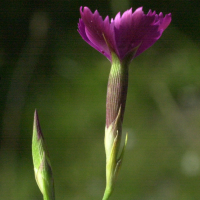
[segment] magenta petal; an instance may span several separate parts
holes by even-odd
[[[163,19],[159,27],[159,30],[163,30],[164,31],[169,25],[171,21],[171,14],[167,14]]]
[[[82,19],[80,19],[79,22],[78,27],[78,31],[79,33],[86,42],[91,46],[100,52],[104,55],[109,59],[110,59],[110,52],[106,52],[105,48],[104,50],[102,46],[100,48],[98,44],[91,42],[91,41],[88,37],[86,33],[84,21],[83,23]],[[107,49],[107,46],[106,47]]]
[[[108,15],[104,21],[99,14],[97,10],[93,13],[86,6],[82,11],[82,7],[80,8],[81,18],[79,21],[78,27],[78,31],[84,40],[93,47],[97,50],[103,54],[111,61],[111,52],[113,52],[122,60],[131,52],[135,49],[138,48],[136,53],[133,57],[137,56],[155,43],[161,36],[164,30],[167,28],[171,21],[171,14],[167,14],[164,18],[162,13],[158,14],[154,11],[149,10],[148,14],[145,15],[141,7],[132,12],[132,8],[124,12],[121,17],[119,12],[110,22]]]
[[[83,39],[89,44],[97,50],[106,56],[109,60],[111,59],[110,54],[109,48],[108,47],[103,36],[104,24],[104,20],[103,22],[102,18],[96,10],[94,14],[86,7],[85,6],[83,12],[82,10],[82,6],[80,9],[81,16],[81,20],[80,18],[78,26],[79,29],[78,30]]]

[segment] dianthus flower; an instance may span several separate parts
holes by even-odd
[[[156,14],[155,10],[153,13],[151,10],[145,15],[141,7],[132,12],[132,8],[124,12],[121,17],[120,11],[110,22],[108,15],[103,21],[97,10],[93,14],[88,7],[80,8],[80,9],[81,18],[78,25],[78,31],[84,40],[90,45],[107,57],[111,62],[112,58],[111,52],[114,52],[121,61],[131,52],[136,48],[138,48],[137,51],[131,58],[132,59],[140,54],[155,43],[161,36],[164,30],[167,28],[171,21],[171,14],[167,14],[164,18],[163,13]]]
[[[162,12],[157,14],[151,10],[145,15],[141,7],[132,12],[132,8],[124,12],[121,17],[120,11],[115,17],[110,20],[108,16],[103,20],[96,9],[93,14],[88,7],[80,8],[81,17],[78,24],[78,32],[87,43],[104,55],[111,61],[111,68],[108,83],[106,105],[106,116],[105,139],[104,138],[106,155],[106,189],[103,200],[107,200],[113,190],[114,183],[122,161],[124,151],[124,147],[123,149],[121,154],[118,158],[119,147],[121,142],[123,118],[124,114],[127,94],[128,82],[128,71],[129,65],[133,58],[139,55],[155,43],[161,36],[164,30],[167,28],[171,21],[171,13],[164,16]],[[126,136],[125,146],[126,146],[127,137]]]

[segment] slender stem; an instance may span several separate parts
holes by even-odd
[[[104,195],[102,200],[108,200],[111,195],[112,192],[111,189],[106,188]]]

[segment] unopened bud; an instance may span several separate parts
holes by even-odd
[[[34,118],[33,130],[32,147],[32,153],[34,169],[35,174],[35,178],[39,188],[43,195],[44,200],[55,200],[54,187],[54,183],[53,179],[52,170],[47,150],[44,142],[44,138],[41,129],[38,116],[37,111],[35,111]]]

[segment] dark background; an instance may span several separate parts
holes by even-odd
[[[57,199],[86,200],[101,199],[104,191],[105,183],[105,157],[103,141],[104,137],[106,88],[110,65],[107,59],[83,41],[77,31],[77,24],[80,16],[79,11],[80,6],[88,6],[93,11],[97,9],[103,17],[108,15],[114,17],[119,11],[123,12],[133,6],[133,10],[142,5],[146,14],[150,8],[165,14],[172,12],[172,22],[158,42],[133,61],[130,66],[130,75],[129,88],[123,130],[129,134],[128,143],[123,164],[112,199],[119,200],[189,200],[199,200],[200,196],[200,70],[200,26],[199,1],[175,0],[155,1],[136,1],[100,0],[96,1],[64,0],[39,1],[21,0],[16,1],[2,0],[0,4],[0,123],[0,198],[5,200],[42,199],[42,196],[35,182],[31,154],[31,147],[33,116],[35,108],[37,108],[43,132],[49,151],[54,174],[56,195]]]

